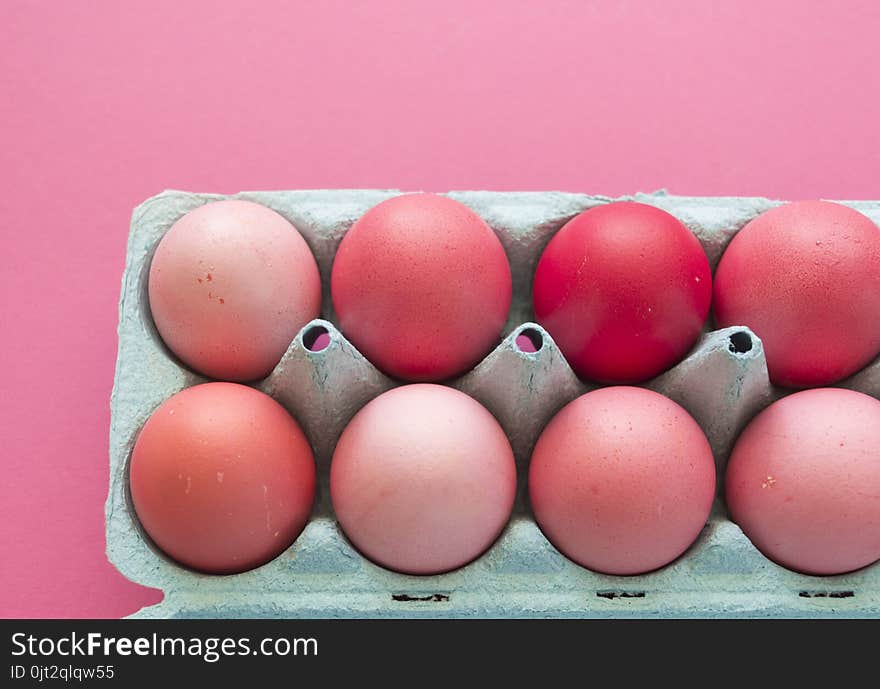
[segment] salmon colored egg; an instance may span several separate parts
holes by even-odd
[[[582,378],[611,383],[636,383],[650,379],[680,361],[696,341],[709,312],[712,291],[710,265],[698,240],[678,219],[657,207],[633,202],[617,202],[591,208],[566,223],[545,248],[536,270],[533,289],[533,301],[536,320],[549,332],[576,373]]]
[[[333,264],[331,285],[333,302],[343,334],[378,368],[392,376],[411,381],[438,381],[461,374],[475,365],[498,343],[511,303],[511,273],[505,251],[491,228],[468,207],[447,197],[430,194],[411,194],[394,197],[373,207],[355,223],[342,240]]]
[[[587,393],[565,406],[550,422],[538,440],[532,455],[529,474],[529,494],[536,520],[547,538],[567,557],[590,570],[617,575],[631,575],[651,571],[672,562],[691,545],[707,522],[715,492],[715,466],[709,442],[696,422],[683,408],[660,394],[640,388],[620,386],[603,388]]]
[[[321,287],[317,264],[306,242],[294,226],[278,213],[256,203],[229,199],[206,204],[179,218],[159,242],[150,266],[148,292],[153,320],[164,343],[187,365],[209,377],[232,381],[249,381],[265,377],[278,362],[298,331],[320,313]]]
[[[303,529],[311,510],[315,492],[315,469],[312,452],[306,437],[294,419],[272,398],[245,385],[218,382],[194,386],[174,395],[156,409],[138,435],[130,462],[130,484],[132,503],[142,527],[157,546],[171,558],[193,569],[216,574],[236,573],[262,565],[289,547]]]
[[[510,518],[516,489],[516,472],[513,454],[506,435],[491,413],[474,399],[452,388],[429,384],[415,384],[396,388],[375,398],[358,412],[341,435],[331,462],[331,498],[338,521],[345,534],[364,555],[384,567],[409,574],[435,574],[458,568],[478,557],[494,542]]]
[[[750,327],[761,339],[771,380],[776,384],[795,388],[827,385],[847,377],[870,363],[880,352],[880,230],[868,217],[842,204],[820,201],[802,201],[773,208],[746,224],[732,240],[721,259],[715,276],[714,311],[719,327],[738,325]]]
[[[861,568],[880,559],[880,401],[864,394],[844,389],[823,388],[797,392],[774,403],[757,416],[739,436],[729,461],[725,482],[727,503],[732,517],[755,546],[769,558],[786,568],[814,575],[840,574]]]

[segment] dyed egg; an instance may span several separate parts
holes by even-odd
[[[635,387],[607,387],[587,393],[565,406],[550,422],[538,440],[532,455],[529,476],[529,493],[534,514],[543,533],[562,553],[585,568],[609,574],[626,575],[643,573],[662,567],[681,555],[697,537],[708,519],[714,497],[715,469],[711,447],[699,426],[683,408],[658,393]]]
[[[709,311],[712,292],[709,262],[699,242],[681,222],[661,209],[641,203],[619,202],[594,207],[573,218],[554,236],[542,254],[536,270],[533,289],[533,301],[536,320],[549,332],[576,373],[583,378],[612,383],[635,383],[651,379],[681,360],[698,338]]]
[[[342,531],[365,556],[387,568],[410,574],[433,574],[455,569],[478,557],[491,545],[509,520],[516,489],[516,473],[513,454],[507,437],[491,413],[468,395],[448,387],[426,384],[398,387],[375,398],[358,412],[340,437],[331,464],[331,499]]]
[[[857,372],[880,353],[880,230],[868,217],[841,204],[819,201],[804,201],[773,208],[751,221],[734,237],[721,259],[715,276],[714,311],[718,326],[745,325],[761,338],[772,382],[796,388],[831,384]]]
[[[236,573],[262,565],[289,547],[304,527],[312,507],[315,489],[315,469],[311,447],[296,421],[272,398],[247,386],[230,383],[209,383],[182,390],[159,406],[140,431],[130,461],[130,484],[133,506],[142,527],[159,548],[176,561],[197,570],[212,573]]]
[[[371,209],[353,225],[341,242],[332,268],[332,298],[342,332],[379,369],[398,378],[414,381],[438,381],[458,375],[475,365],[499,340],[511,302],[511,274],[506,254],[496,235],[478,215],[458,201],[432,194],[411,194],[390,198]]]
[[[229,200],[206,204],[184,215],[168,231],[156,247],[149,274],[149,299],[153,320],[163,341],[188,366],[209,377],[232,381],[248,381],[264,377],[273,369],[301,327],[320,314],[321,286],[317,265],[310,249],[295,227],[279,214],[257,203]]]
[[[731,454],[725,478],[726,497],[731,516],[758,549],[784,567],[810,574],[823,575],[837,574],[859,569],[880,559],[880,400],[850,390],[825,388],[798,392],[776,402],[759,414],[743,431]]]

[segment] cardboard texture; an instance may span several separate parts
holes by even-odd
[[[571,217],[594,205],[622,199],[553,192],[452,192],[448,194],[479,213],[498,235],[511,262],[514,298],[501,343],[472,370],[450,384],[477,398],[495,415],[509,436],[517,459],[519,491],[511,521],[496,543],[476,561],[454,572],[433,576],[409,576],[385,570],[361,556],[337,528],[329,495],[329,466],[335,442],[348,421],[370,399],[398,384],[374,368],[336,328],[329,292],[331,263],[344,232],[371,206],[401,192],[359,190],[254,192],[226,196],[166,191],[134,209],[119,309],[119,352],[111,402],[110,481],[106,506],[107,552],[112,563],[130,580],[165,591],[164,602],[137,612],[136,617],[778,617],[875,616],[880,614],[880,563],[846,575],[817,578],[789,571],[766,559],[728,518],[720,492],[726,460],[737,434],[754,415],[787,392],[770,386],[760,340],[746,328],[707,329],[684,361],[645,385],[676,400],[694,416],[709,437],[718,466],[719,495],[708,523],[694,545],[674,563],[650,574],[622,577],[593,573],[564,558],[543,536],[528,509],[526,483],[530,450],[545,424],[565,404],[592,387],[577,379],[548,333],[532,322],[531,281],[540,254],[554,233]],[[146,290],[150,258],[159,239],[180,216],[202,204],[225,198],[241,198],[264,204],[285,216],[298,228],[316,256],[323,281],[323,316],[302,328],[271,375],[254,385],[284,405],[304,428],[314,448],[318,471],[318,490],[311,520],[295,543],[278,558],[252,571],[226,577],[188,571],[159,552],[140,528],[130,502],[127,474],[129,457],[140,428],[158,404],[182,389],[208,380],[182,366],[161,341],[151,320]],[[747,221],[780,202],[757,198],[676,197],[661,192],[624,198],[660,206],[680,219],[698,237],[714,269],[729,240]],[[880,359],[840,385],[880,397]],[[845,202],[880,223],[880,202]],[[330,345],[316,353],[305,346],[317,333],[327,331]],[[533,353],[521,352],[515,340],[524,332],[540,347]]]

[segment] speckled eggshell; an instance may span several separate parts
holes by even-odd
[[[637,383],[655,377],[682,359],[695,342],[709,313],[712,292],[709,262],[698,240],[677,218],[659,208],[634,202],[617,202],[591,208],[572,219],[553,237],[539,260],[534,279],[533,300],[536,319],[549,332],[577,374],[583,378],[610,383]]]
[[[373,364],[390,375],[409,381],[439,381],[461,374],[476,364],[498,342],[510,308],[512,289],[510,267],[502,245],[490,227],[473,211],[451,198],[430,194],[410,194],[391,198],[372,208],[351,227],[338,248],[332,271],[332,298],[342,332]]]
[[[149,277],[149,300],[153,320],[163,341],[187,365],[208,377],[231,381],[252,381],[266,376],[278,362],[298,331],[320,313],[321,287],[317,264],[304,239],[290,222],[267,207],[247,201],[227,200],[206,204],[186,214],[171,227],[159,243],[151,263]]]
[[[331,498],[342,531],[365,556],[387,568],[410,574],[435,574],[455,569],[475,559],[493,543],[511,516],[516,487],[516,473],[513,454],[505,433],[490,412],[469,396],[449,387],[427,384],[414,384],[393,389],[372,400],[352,419],[339,440],[331,463]]]
[[[697,423],[683,408],[660,394],[640,388],[622,386],[597,389],[572,401],[551,420],[536,444],[530,463],[529,493],[536,520],[546,536],[563,554],[586,568],[608,574],[629,575],[647,572],[664,566],[682,554],[696,538],[708,519],[715,491],[715,468],[710,445]]]
[[[725,483],[727,503],[733,520],[765,555],[785,567],[808,574],[831,575],[859,569],[880,559],[880,401],[861,393],[842,389],[822,388],[795,393],[769,406],[748,425],[737,441],[729,461]]]
[[[754,331],[762,341],[771,380],[780,386],[807,387],[831,384],[857,372],[880,353],[880,230],[867,216],[840,204],[821,201],[802,201],[773,208],[751,221],[735,236],[723,255],[715,275],[714,310],[719,327],[744,324]]]
[[[130,482],[132,503],[142,527],[158,547],[176,561],[197,570],[219,574],[240,572],[262,565],[289,547],[304,527],[312,507],[315,489],[315,469],[312,451],[305,436],[294,419],[272,398],[245,385],[218,382],[193,386],[174,395],[157,408],[140,431],[131,457]]]

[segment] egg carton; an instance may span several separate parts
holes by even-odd
[[[718,472],[718,495],[705,528],[687,552],[666,567],[644,575],[614,576],[588,571],[564,557],[546,540],[529,510],[526,472],[532,446],[545,425],[562,406],[592,388],[577,378],[548,333],[532,321],[531,282],[539,256],[552,236],[573,216],[593,206],[621,199],[556,192],[452,192],[447,194],[480,214],[498,235],[512,265],[513,297],[509,319],[497,347],[475,368],[449,384],[475,397],[494,414],[510,438],[517,462],[518,489],[512,518],[496,542],[479,559],[455,571],[433,576],[402,575],[382,568],[359,554],[336,525],[329,492],[329,467],[334,445],[347,422],[368,401],[400,383],[382,374],[337,330],[329,292],[331,265],[339,242],[354,222],[372,206],[402,192],[367,190],[245,192],[228,196],[167,191],[144,202],[133,213],[119,308],[119,348],[111,405],[109,494],[106,504],[107,553],[111,562],[131,581],[164,590],[164,601],[135,613],[134,617],[433,617],[863,617],[880,615],[880,563],[840,576],[808,576],[781,568],[761,554],[727,515],[722,492],[725,463],[735,438],[749,420],[772,401],[790,392],[770,385],[760,339],[745,326],[711,330],[711,323],[683,362],[646,384],[687,408],[705,431],[714,451]],[[245,573],[221,576],[199,573],[183,567],[160,552],[141,528],[132,506],[128,478],[129,458],[140,428],[159,404],[180,390],[208,380],[183,366],[162,342],[151,319],[147,294],[148,266],[157,243],[176,220],[202,204],[227,198],[246,199],[274,209],[298,227],[317,259],[323,283],[323,318],[308,323],[297,335],[273,372],[253,386],[271,395],[295,417],[311,441],[317,465],[317,494],[311,519],[295,543],[271,562]],[[746,222],[781,202],[758,198],[679,197],[662,192],[624,197],[663,208],[681,220],[698,237],[714,269],[727,243]],[[880,398],[880,359],[840,385]],[[880,223],[880,202],[844,202]],[[330,343],[316,352],[315,341],[323,334]]]

